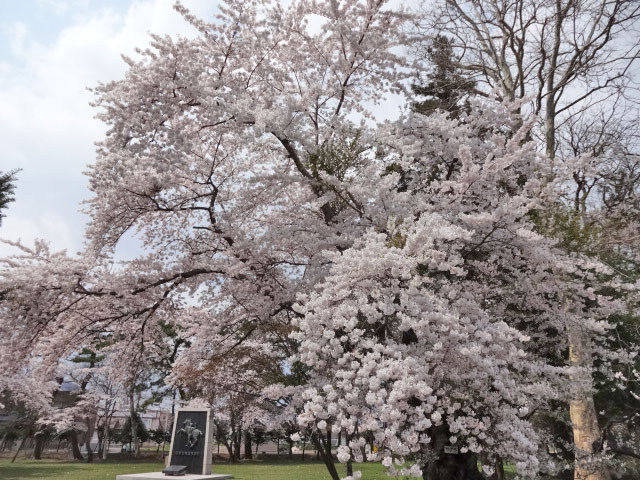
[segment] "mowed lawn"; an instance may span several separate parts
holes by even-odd
[[[31,460],[18,460],[12,464],[7,460],[0,460],[0,479],[5,480],[39,479],[44,480],[115,480],[116,475],[120,474],[159,471],[164,467],[161,462],[156,463],[146,462],[95,463],[91,464],[77,462],[46,460],[39,461]],[[331,480],[323,463],[309,461],[305,462],[268,462],[252,461],[237,464],[219,463],[213,463],[213,473],[229,473],[239,480]],[[385,480],[389,478],[384,473],[384,467],[378,463],[355,464],[353,468],[361,470],[363,480]],[[341,475],[346,476],[344,465],[337,464],[338,470]]]

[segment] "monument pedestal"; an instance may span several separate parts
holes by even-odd
[[[225,474],[211,474],[213,435],[211,412],[209,409],[200,409],[180,408],[175,415],[170,452],[168,459],[168,465],[182,471],[191,472],[180,476],[173,476],[160,472],[117,475],[116,480],[220,480],[233,479],[233,475]]]
[[[115,480],[156,480],[160,479],[169,480],[175,479],[176,480],[219,480],[234,479],[233,475],[225,474],[211,474],[207,475],[189,474],[181,476],[167,476],[160,472],[152,472],[150,473],[126,474],[117,476]]]

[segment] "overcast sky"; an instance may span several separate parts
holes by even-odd
[[[81,202],[90,197],[85,174],[86,165],[94,161],[94,142],[103,136],[104,126],[93,118],[95,112],[89,105],[93,95],[85,89],[97,83],[122,78],[125,68],[121,53],[132,54],[135,46],[145,46],[148,42],[148,32],[194,35],[195,31],[171,8],[175,0],[0,0],[0,171],[23,169],[18,175],[16,201],[9,206],[0,228],[0,237],[30,243],[36,238],[46,238],[56,250],[65,248],[73,254],[82,248],[83,232],[87,217],[80,213]],[[216,0],[182,0],[183,4],[200,16],[211,18],[216,4]],[[0,243],[0,255],[7,253],[9,248]]]

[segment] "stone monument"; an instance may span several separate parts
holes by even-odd
[[[175,415],[172,436],[168,467],[165,471],[139,474],[118,475],[115,480],[147,480],[164,478],[170,480],[174,478],[184,480],[215,480],[232,479],[233,475],[221,474],[211,474],[211,469],[213,442],[213,435],[211,410],[204,408],[180,408]],[[177,473],[181,471],[185,474]]]

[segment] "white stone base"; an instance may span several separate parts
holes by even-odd
[[[165,475],[161,472],[153,472],[149,473],[117,475],[116,480],[155,480],[159,479],[170,480],[219,480],[234,479],[233,475],[225,474],[214,474],[206,475],[188,474],[181,476],[171,476]]]

